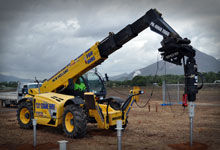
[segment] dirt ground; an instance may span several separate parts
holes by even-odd
[[[135,103],[129,114],[128,125],[122,136],[122,150],[134,150],[138,149],[143,150],[171,150],[175,149],[188,150],[220,150],[220,89],[205,89],[198,94],[195,111],[194,128],[194,146],[189,148],[189,120],[187,107],[185,111],[181,105],[163,106],[159,106],[162,102],[162,95],[161,90],[155,90],[152,100],[150,102],[150,112],[148,106],[145,108],[138,108]],[[67,146],[68,150],[88,149],[93,150],[103,149],[108,150],[117,149],[117,136],[116,132],[97,129],[95,124],[88,124],[86,137],[79,139],[72,139],[65,137],[62,128],[56,128],[37,125],[37,150],[45,150],[47,149],[58,150],[59,148],[57,141],[64,140],[68,141]],[[20,150],[24,149],[26,150],[33,149],[33,131],[30,129],[26,130],[19,127],[16,117],[16,108],[4,108],[0,107],[0,150]],[[125,98],[127,97],[123,95],[128,93],[129,88],[122,88],[118,89],[109,89],[109,95],[119,96]],[[139,104],[144,104],[147,96],[141,96],[141,100]],[[147,89],[147,95],[151,94],[149,89]],[[157,106],[157,112],[156,113],[156,105]]]

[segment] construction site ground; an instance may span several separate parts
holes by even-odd
[[[149,104],[144,108],[139,108],[135,103],[129,114],[127,129],[122,134],[122,150],[171,150],[175,149],[184,150],[220,150],[220,88],[203,88],[197,96],[195,111],[194,128],[194,146],[190,147],[189,144],[189,124],[188,109],[184,109],[181,105],[161,106],[162,100],[162,95],[161,90],[155,89],[152,99]],[[65,137],[61,127],[59,128],[49,127],[38,125],[37,128],[37,150],[58,150],[59,148],[57,141],[64,140],[68,141],[67,146],[67,150],[75,150],[82,149],[97,150],[101,149],[110,150],[117,149],[117,133],[113,131],[97,129],[96,124],[87,124],[87,134],[84,138],[78,139],[72,139]],[[0,150],[33,150],[33,129],[21,129],[17,123],[16,112],[16,106],[12,108],[4,108],[0,105]],[[125,93],[127,95],[130,88],[114,88],[109,90],[108,96],[109,95],[119,96],[126,99]],[[139,104],[143,106],[150,94],[150,89],[148,89],[145,95],[141,97]]]

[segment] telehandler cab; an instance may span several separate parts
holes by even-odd
[[[36,119],[38,124],[56,127],[62,125],[64,132],[68,137],[75,138],[84,137],[86,134],[87,123],[97,123],[98,128],[104,129],[115,128],[117,120],[122,120],[123,127],[125,128],[128,122],[128,114],[134,102],[139,100],[139,95],[144,93],[137,87],[130,91],[127,100],[123,101],[120,99],[113,97],[106,97],[106,90],[100,77],[96,72],[93,77],[88,71],[99,65],[108,58],[109,55],[114,52],[139,34],[140,32],[149,27],[153,31],[163,36],[163,39],[161,43],[162,46],[159,50],[164,61],[168,61],[177,65],[184,65],[185,83],[185,94],[188,101],[192,102],[196,100],[196,94],[198,93],[197,80],[198,73],[195,58],[196,51],[194,49],[190,44],[190,40],[181,38],[163,19],[161,14],[155,9],[150,9],[145,15],[141,17],[133,23],[128,25],[117,33],[110,33],[108,37],[101,41],[96,43],[90,48],[63,68],[49,79],[43,82],[41,87],[33,89],[29,89],[29,93],[26,97],[19,101],[19,106],[17,112],[17,119],[21,128],[29,128],[33,125],[31,119]],[[76,91],[76,84],[82,83],[85,84],[85,89],[81,84],[81,91]],[[114,101],[118,105],[112,105]]]

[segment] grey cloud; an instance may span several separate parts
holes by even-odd
[[[220,58],[219,47],[220,38],[219,33],[220,27],[219,10],[220,2],[217,0],[208,1],[204,0],[196,0],[192,1],[186,0],[181,0],[177,1],[171,0],[150,0],[142,1],[124,0],[102,1],[97,0],[93,1],[87,0],[82,1],[78,0],[73,1],[67,0],[56,0],[52,1],[36,0],[22,0],[18,1],[8,0],[0,0],[0,73],[11,74],[24,77],[32,78],[36,75],[42,78],[48,78],[62,68],[73,59],[90,47],[97,41],[104,39],[108,34],[108,32],[116,32],[143,15],[149,8],[156,8],[162,13],[165,20],[184,37],[189,37],[192,41],[193,46],[216,57]],[[160,45],[161,37],[151,39],[152,35],[149,30],[141,34],[137,39],[137,41],[143,40],[144,44],[141,48],[136,41],[129,42],[129,44],[113,54],[99,67],[102,72],[108,72],[113,75],[130,71],[144,67],[156,61],[157,53],[157,49]],[[75,26],[67,25],[70,20],[75,21]]]

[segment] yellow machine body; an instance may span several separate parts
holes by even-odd
[[[88,108],[89,117],[94,117],[97,123],[98,128],[105,129],[109,129],[110,126],[115,126],[117,122],[117,120],[122,120],[122,124],[124,125],[126,124],[126,120],[128,116],[129,111],[131,110],[132,106],[135,101],[139,100],[139,95],[135,96],[132,96],[130,100],[128,102],[124,110],[116,110],[106,104],[100,104],[96,102],[96,98],[94,94],[95,93],[89,92],[87,93],[85,93],[85,98],[86,104]],[[140,92],[140,88],[138,87],[134,87],[134,89],[130,91],[130,94],[137,94]],[[108,109],[108,113],[107,111]]]
[[[33,109],[34,117],[37,121],[38,124],[46,125],[55,127],[62,124],[62,119],[66,102],[74,99],[74,96],[70,96],[63,94],[58,94],[58,89],[61,90],[66,88],[70,84],[69,79],[73,79],[71,80],[75,83],[77,79],[85,73],[101,63],[107,58],[105,57],[101,57],[98,47],[100,42],[96,42],[92,47],[87,50],[81,55],[72,61],[57,73],[49,79],[44,82],[40,88],[29,89],[28,94],[25,98],[33,98]],[[85,97],[91,96],[90,100],[93,103],[94,107],[88,109],[88,116],[94,118],[98,124],[98,128],[107,129],[111,126],[115,126],[118,119],[122,120],[123,126],[126,122],[127,116],[134,101],[134,100],[138,101],[138,96],[132,97],[132,99],[127,106],[124,111],[116,110],[106,104],[98,104],[95,99],[96,99],[96,94],[89,92],[91,93],[85,93]],[[140,89],[135,89],[131,92],[136,92]],[[107,106],[108,108],[108,114],[107,111]]]
[[[37,94],[34,96],[34,100],[32,101],[33,105],[33,108],[34,118],[37,119],[37,123],[39,124],[57,127],[59,125],[62,123],[62,117],[64,110],[64,104],[68,101],[72,101],[70,100],[74,98],[74,96],[69,96],[67,95],[50,92],[49,93]]]
[[[36,119],[38,124],[56,127],[62,124],[65,105],[66,104],[70,104],[75,97],[51,92],[47,92],[49,93],[36,94],[33,98],[31,95],[26,95],[27,100],[28,99],[33,99],[32,101],[33,107],[34,119]],[[85,103],[87,104],[88,114],[89,117],[93,117],[96,121],[97,123],[97,127],[103,129],[109,129],[110,126],[115,126],[117,122],[115,121],[120,120],[122,120],[122,124],[125,125],[128,114],[134,102],[139,100],[139,96],[133,96],[125,108],[123,113],[121,110],[116,110],[106,104],[100,104],[96,101],[96,97],[94,93],[90,92],[86,92],[85,95]],[[133,87],[135,88],[129,92],[132,94],[136,94],[140,91],[140,87]],[[83,107],[83,104],[79,106]],[[108,113],[107,110],[107,106],[108,108]]]
[[[77,58],[73,60],[66,66],[60,71],[48,80],[43,83],[39,90],[38,88],[33,89],[29,89],[29,93],[26,98],[30,97],[34,99],[33,104],[33,108],[34,118],[37,119],[37,123],[39,124],[57,127],[57,126],[62,124],[65,103],[74,99],[74,96],[67,96],[69,95],[55,93],[57,88],[61,87],[62,88],[66,88],[69,84],[68,79],[74,77],[74,80],[92,68],[100,63],[106,59],[102,58],[99,53],[98,46],[98,42]],[[97,123],[98,128],[107,129],[111,126],[115,126],[118,119],[122,119],[122,123],[125,124],[126,122],[127,115],[131,107],[130,107],[135,99],[138,100],[138,96],[132,97],[132,99],[123,113],[119,110],[115,110],[110,106],[108,106],[108,117],[107,114],[107,104],[98,104],[95,99],[95,94],[91,92],[85,94],[85,96],[89,96],[93,98],[89,101],[93,101],[95,107],[92,109],[88,109],[89,117],[94,117]],[[140,89],[136,89],[132,92],[138,91]]]

